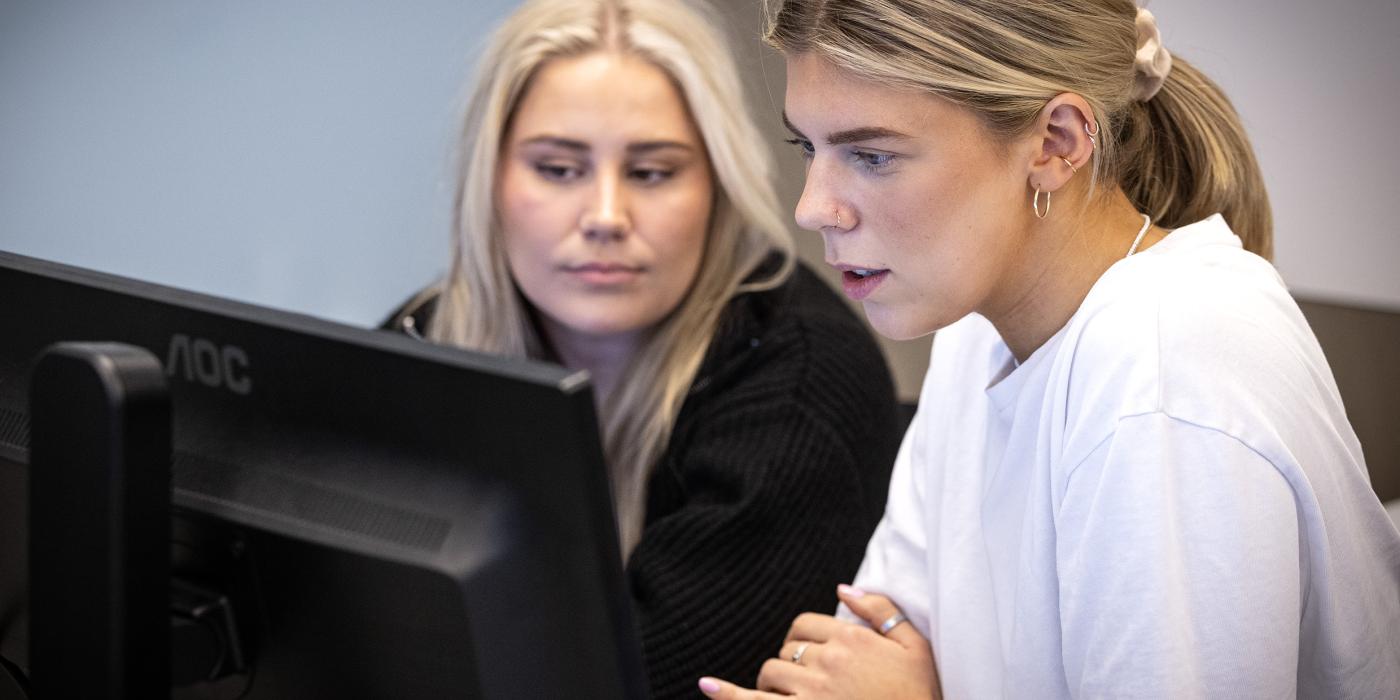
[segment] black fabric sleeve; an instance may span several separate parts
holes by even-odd
[[[719,388],[703,408],[685,419],[686,428],[667,452],[671,457],[653,478],[648,523],[627,567],[653,698],[701,698],[695,685],[702,675],[715,675],[752,687],[762,662],[777,653],[792,618],[805,611],[831,612],[836,605],[835,586],[854,577],[869,537],[880,516],[899,433],[892,390],[880,353],[866,335],[855,353],[844,352],[839,338],[819,353],[829,366],[809,360],[807,349],[785,345],[767,348],[768,360],[750,364],[733,384]],[[866,365],[856,370],[833,366],[852,359]]]

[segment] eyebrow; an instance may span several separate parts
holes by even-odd
[[[577,140],[554,136],[538,136],[523,141],[521,145],[547,145],[584,153],[590,151],[591,147],[585,142]],[[680,149],[688,152],[696,150],[689,144],[677,141],[665,140],[632,143],[627,145],[626,150],[633,154],[644,154],[667,149]]]
[[[878,139],[910,139],[910,136],[901,132],[882,127],[859,127],[852,129],[835,132],[827,136],[826,141],[827,145],[838,145]],[[801,138],[807,138],[791,122],[784,110],[782,117],[784,125],[795,135]]]
[[[691,145],[681,142],[675,141],[662,140],[634,143],[627,146],[628,151],[634,153],[647,153],[659,150],[672,149],[679,149],[687,151],[693,151],[694,149]]]
[[[589,145],[581,141],[552,136],[538,136],[522,141],[520,145],[546,145],[574,151],[586,152],[590,149]]]

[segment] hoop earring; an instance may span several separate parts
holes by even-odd
[[[1097,143],[1095,138],[1100,132],[1102,128],[1090,131],[1087,120],[1084,124],[1084,129],[1089,137],[1093,147],[1096,151]]]
[[[1050,210],[1051,193],[1048,191],[1044,192],[1046,201],[1044,213],[1041,212],[1038,203],[1042,190],[1037,186],[1032,202],[1033,211],[1038,219],[1043,219],[1047,217]]]
[[[841,221],[839,210],[837,210],[836,213],[836,227],[838,228],[842,228]]]
[[[1071,169],[1073,174],[1077,174],[1078,168],[1073,165],[1067,158],[1061,156],[1060,159]]]

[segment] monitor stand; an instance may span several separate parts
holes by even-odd
[[[30,386],[30,691],[34,697],[135,698],[168,697],[170,690],[170,526],[171,412],[165,376],[158,360],[146,350],[114,343],[60,343],[45,350],[35,366]]]

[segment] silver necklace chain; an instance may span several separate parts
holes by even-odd
[[[1146,233],[1149,229],[1151,225],[1151,218],[1147,215],[1142,213],[1143,224],[1131,246],[1125,258],[1130,257],[1136,252]]]

